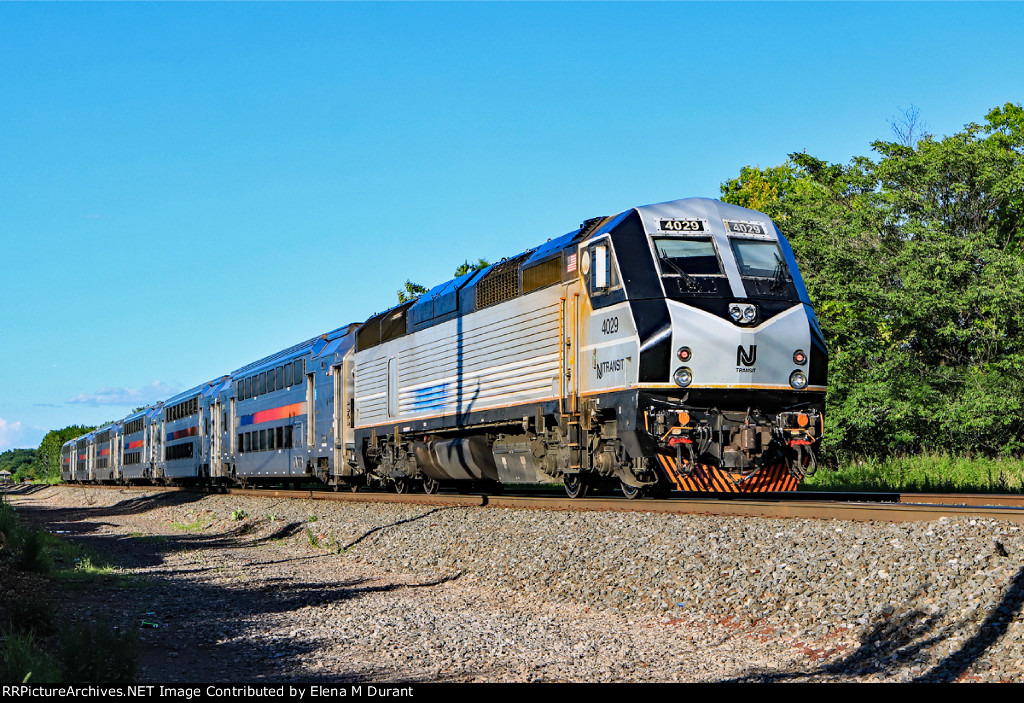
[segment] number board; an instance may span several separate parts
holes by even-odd
[[[724,220],[726,231],[730,234],[755,235],[767,236],[768,232],[764,223],[758,222],[745,222],[728,220]]]
[[[697,219],[660,219],[659,226],[662,231],[684,233],[702,233],[707,231],[706,221]]]

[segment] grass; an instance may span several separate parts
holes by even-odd
[[[5,682],[32,683],[128,684],[136,682],[139,674],[138,653],[139,647],[137,634],[133,631],[123,632],[101,619],[95,622],[71,622],[59,635],[59,646],[53,654],[45,652],[33,631],[3,631],[0,643],[0,680]]]
[[[994,459],[952,456],[947,454],[929,454],[899,457],[877,458],[866,458],[845,462],[836,470],[820,469],[802,485],[805,490],[986,493],[1024,493],[1024,459]]]
[[[107,564],[99,563],[94,563],[92,557],[86,556],[77,560],[72,568],[59,571],[56,575],[66,585],[72,588],[83,588],[101,582],[107,585],[119,588],[132,588],[145,586],[149,583],[147,579],[124,573]]]
[[[157,543],[164,543],[168,542],[168,537],[160,535],[151,535],[143,533],[130,533],[128,537],[146,542]]]
[[[60,683],[62,679],[60,668],[56,661],[39,647],[34,631],[18,632],[2,631],[0,635],[0,680],[13,683]]]
[[[56,538],[44,531],[28,530],[23,532],[20,542],[21,551],[18,561],[19,566],[24,569],[41,573],[48,573],[52,567],[52,556],[48,548]]]
[[[62,621],[57,604],[23,592],[3,603],[6,621],[0,630],[0,682],[37,684],[71,682],[80,683],[132,683],[138,678],[138,639],[134,631],[121,632],[101,619],[90,623]],[[51,574],[58,582],[76,584],[94,584],[97,580],[117,586],[138,584],[138,580],[118,572],[82,545],[68,542],[41,530],[31,530],[21,524],[12,506],[0,499],[0,568],[6,577],[16,576],[16,569]],[[49,635],[45,644],[39,640],[38,634]],[[59,647],[52,647],[52,639],[59,639]]]
[[[22,634],[31,632],[46,635],[55,633],[54,610],[54,604],[33,594],[25,594],[20,597],[10,599],[6,605],[6,627],[5,632],[11,635]]]
[[[52,575],[60,582],[69,585],[87,585],[101,580],[106,583],[118,587],[134,587],[144,583],[141,579],[121,573],[105,562],[98,554],[79,543],[66,541],[43,530],[25,529],[18,521],[12,506],[0,501],[0,530],[17,566],[23,570]]]
[[[139,674],[138,656],[139,644],[137,634],[134,630],[122,632],[115,626],[109,625],[101,619],[95,623],[75,622],[65,629],[61,637],[61,652],[66,680],[87,683],[126,684],[135,682]]]
[[[53,574],[62,584],[71,588],[83,588],[99,583],[119,588],[130,588],[145,585],[147,581],[133,575],[124,573],[112,566],[100,555],[81,544],[63,540],[48,534],[49,552],[53,567]]]
[[[200,514],[191,522],[171,522],[173,528],[191,532],[199,532],[205,530],[213,521],[213,516],[208,514]]]
[[[17,516],[13,506],[0,498],[0,553],[6,550],[14,549],[20,536]]]

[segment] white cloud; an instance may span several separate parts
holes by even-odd
[[[95,406],[105,405],[138,407],[148,405],[167,398],[177,393],[181,389],[161,381],[155,381],[154,383],[143,388],[111,388],[103,387],[91,394],[83,394],[67,399],[67,403]]]
[[[20,441],[22,433],[22,426],[21,422],[10,422],[0,417],[0,451],[5,451],[16,447]]]

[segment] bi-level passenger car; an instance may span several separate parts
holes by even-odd
[[[816,464],[826,386],[827,352],[791,248],[772,221],[761,213],[706,199],[687,199],[629,209],[613,217],[593,218],[572,232],[493,265],[440,284],[418,299],[288,348],[97,431],[68,448],[68,457],[114,433],[117,470],[109,474],[67,471],[76,480],[322,481],[335,486],[383,483],[404,491],[418,481],[430,492],[443,483],[563,484],[570,496],[582,496],[593,483],[615,481],[628,497],[669,490],[745,492],[792,489]]]

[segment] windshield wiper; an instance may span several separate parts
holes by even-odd
[[[689,283],[691,277],[686,272],[672,261],[670,257],[667,256],[659,249],[659,260],[663,263],[665,263],[681,276],[683,280]]]
[[[783,260],[779,257],[777,253],[773,253],[777,263],[773,275],[773,282],[769,290],[773,292],[780,287],[784,286],[788,279],[788,272]]]

